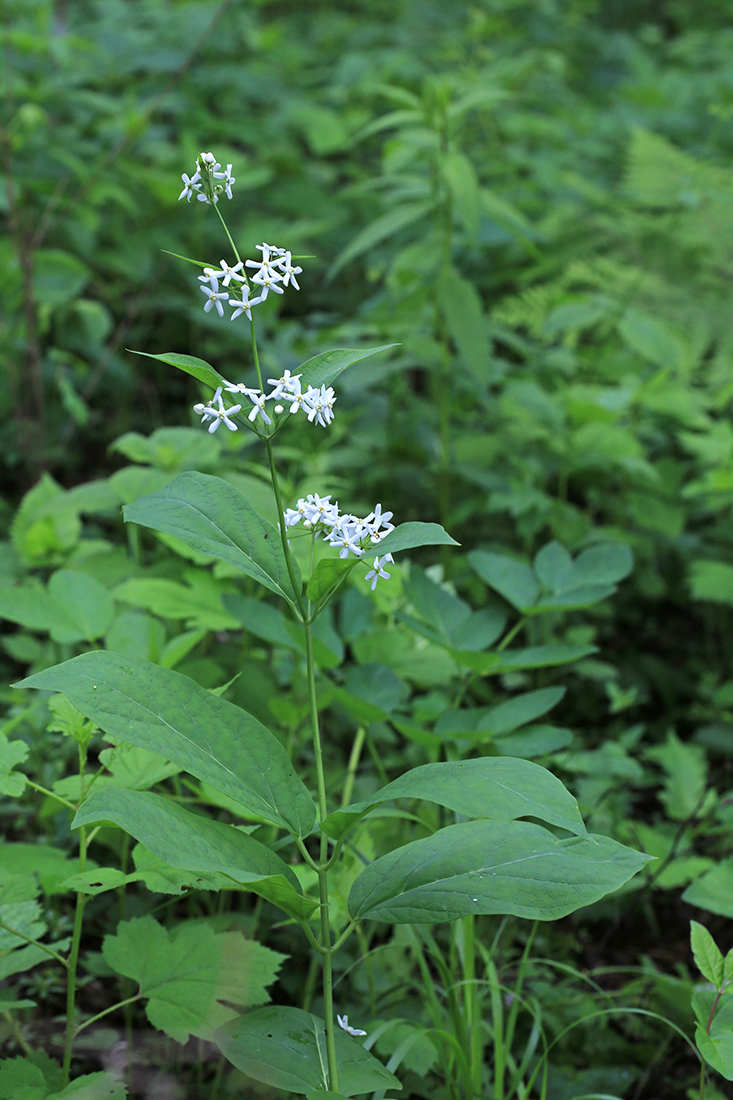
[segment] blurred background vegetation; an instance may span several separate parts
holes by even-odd
[[[733,339],[730,326],[733,270],[733,31],[728,0],[475,0],[390,0],[201,2],[197,0],[4,0],[1,55],[0,436],[4,584],[47,577],[59,565],[89,573],[108,588],[128,580],[118,557],[95,558],[104,543],[126,545],[118,504],[194,465],[259,484],[259,455],[246,431],[227,439],[166,431],[194,425],[195,381],[125,349],[196,354],[231,378],[250,378],[245,330],[202,310],[191,267],[164,250],[216,264],[227,251],[218,224],[204,204],[176,203],[180,177],[203,148],[234,165],[235,197],[224,213],[243,254],[265,239],[305,256],[301,291],[267,303],[257,318],[265,378],[328,348],[400,342],[391,355],[359,364],[342,377],[335,424],[327,434],[293,428],[281,458],[293,493],[331,491],[356,511],[380,499],[398,520],[438,520],[462,543],[440,574],[471,602],[487,599],[464,555],[476,546],[527,558],[553,538],[574,552],[604,539],[629,545],[636,568],[612,602],[561,622],[558,637],[599,646],[598,655],[577,664],[561,720],[581,733],[574,752],[554,757],[597,827],[661,855],[704,859],[666,880],[636,942],[650,949],[670,916],[701,911],[680,906],[679,893],[715,865],[726,874],[695,901],[726,921],[733,917],[730,833],[733,744]],[[241,650],[226,658],[215,637],[231,620],[194,620],[198,657],[181,668],[210,686],[264,657]],[[424,660],[419,672],[374,645],[362,661],[378,658],[410,682],[412,712],[424,726],[435,718],[442,673]],[[13,626],[3,642],[8,676],[58,660],[57,638],[19,636]],[[288,719],[278,692],[291,673],[278,661],[250,707]],[[192,585],[190,565],[170,555],[152,568]],[[349,643],[362,607],[346,596],[338,626]],[[516,671],[500,682],[505,691],[527,683]],[[6,601],[2,615],[34,632]],[[151,620],[176,618],[148,603]],[[683,921],[676,955],[687,952]]]

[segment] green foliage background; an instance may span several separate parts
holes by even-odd
[[[574,555],[602,542],[631,549],[635,568],[611,600],[528,619],[524,642],[598,647],[573,665],[473,680],[463,707],[497,707],[513,692],[568,687],[554,717],[574,738],[547,735],[525,750],[568,781],[594,827],[659,857],[639,900],[604,904],[551,942],[571,958],[570,934],[581,936],[587,964],[649,961],[645,977],[656,1008],[676,1000],[657,974],[687,965],[686,920],[702,911],[716,934],[733,915],[730,831],[733,739],[733,342],[730,328],[733,261],[733,35],[728,4],[614,0],[481,0],[465,5],[426,0],[287,3],[5,0],[2,42],[0,302],[3,680],[10,682],[96,644],[179,669],[209,688],[233,682],[229,695],[297,746],[303,711],[296,652],[284,621],[248,587],[172,542],[123,529],[119,507],[191,468],[224,476],[267,512],[261,456],[251,436],[205,435],[190,410],[202,391],[188,376],[125,349],[198,354],[228,377],[249,379],[250,363],[238,327],[203,312],[190,268],[163,250],[216,263],[223,246],[204,205],[176,203],[178,180],[202,148],[233,164],[237,183],[227,215],[240,248],[268,239],[307,255],[301,293],[267,305],[257,320],[266,378],[328,348],[400,343],[392,355],[354,365],[341,379],[336,421],[328,434],[293,426],[281,453],[291,494],[330,492],[356,511],[380,501],[401,520],[439,521],[462,549],[425,557],[372,599],[363,583],[348,591],[321,630],[319,664],[333,671],[326,707],[332,774],[343,774],[355,723],[370,726],[372,775],[435,758],[461,675],[434,637],[438,583],[488,614],[496,605],[471,551],[532,560],[555,539]],[[652,1059],[657,1039],[605,1032],[601,1046],[561,1047],[555,1096],[581,1071],[584,1087],[614,1087],[612,1065],[629,1062],[638,1078]],[[70,752],[45,713],[5,688],[5,735],[27,743],[34,772],[46,786],[64,782]],[[3,804],[10,838],[44,834],[25,803]],[[534,991],[564,1021],[573,1014],[547,971]],[[409,951],[399,944],[373,982],[387,990]],[[687,1079],[681,1056],[660,1071],[668,1089]],[[356,972],[351,995],[374,1003],[375,993]],[[670,921],[676,937],[670,959],[658,944]],[[424,645],[408,640],[407,621],[422,623]]]

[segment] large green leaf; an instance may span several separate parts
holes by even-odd
[[[476,550],[469,553],[468,560],[472,567],[485,582],[519,611],[525,611],[535,603],[540,591],[540,586],[532,569],[526,564],[509,557],[482,550]]]
[[[431,763],[414,768],[381,789],[368,799],[332,813],[322,824],[323,830],[336,839],[352,824],[371,809],[393,799],[414,798],[435,802],[465,816],[506,821],[521,817],[534,817],[579,835],[587,834],[575,799],[559,780],[543,767],[526,760],[507,757],[484,757],[467,761]]]
[[[309,835],[315,821],[316,807],[281,744],[260,722],[243,710],[206,690],[187,677],[143,660],[108,652],[91,652],[26,678],[18,686],[61,691],[103,730],[123,740],[155,752],[238,801],[250,814],[284,827],[299,836]]]
[[[330,271],[332,279],[344,265],[409,225],[425,217],[435,205],[433,201],[421,202],[408,202],[395,207],[376,219],[357,234],[337,258]]]
[[[140,499],[123,509],[125,519],[177,537],[198,552],[226,561],[293,604],[298,601],[289,577],[278,532],[275,526],[258,514],[240,491],[226,481],[210,475],[186,472],[164,488]],[[294,562],[296,584],[301,584]]]
[[[150,792],[116,789],[108,789],[93,794],[81,805],[72,823],[73,828],[103,822],[112,822],[122,828],[168,865],[179,870],[199,872],[212,872],[228,876],[239,884],[261,895],[298,919],[307,919],[317,903],[305,900],[295,874],[275,853],[240,829],[190,812],[176,803]]]
[[[151,1023],[179,1042],[186,1042],[191,1034],[209,1040],[217,1028],[239,1015],[231,1003],[241,1008],[260,1005],[270,999],[266,987],[274,981],[284,956],[236,932],[217,932],[204,921],[189,921],[167,930],[150,915],[119,923],[115,934],[106,936],[103,945],[103,958],[116,972],[137,981],[140,995],[147,1000],[146,1011]]]
[[[131,353],[147,357],[176,367],[194,377],[214,390],[221,386],[224,380],[207,362],[189,355],[173,353],[154,354],[128,349]]]
[[[371,919],[397,923],[429,923],[452,920],[468,914],[508,914],[535,920],[555,920],[593,902],[624,885],[650,858],[603,836],[576,837],[560,840],[541,826],[522,821],[498,822],[481,820],[448,826],[429,838],[415,841],[374,861],[356,878],[349,896],[349,911],[355,919]]]
[[[382,554],[429,545],[460,545],[438,523],[408,522],[398,526],[388,535],[383,538],[374,548],[375,553],[381,558]]]
[[[304,390],[309,385],[315,387],[328,386],[349,366],[375,354],[386,351],[398,346],[397,344],[390,344],[366,349],[334,349],[317,355],[306,361],[298,368],[296,373],[301,374],[301,385]]]
[[[246,1075],[271,1087],[301,1094],[328,1089],[329,1083],[327,1066],[325,1028],[323,1020],[298,1008],[279,1006],[268,1006],[246,1014],[220,1028],[213,1038],[228,1060]],[[335,1039],[339,1079],[339,1092],[347,1097],[386,1088],[401,1089],[401,1082],[355,1039],[337,1029]]]

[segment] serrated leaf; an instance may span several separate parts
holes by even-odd
[[[308,836],[316,819],[315,805],[305,786],[295,774],[291,762],[280,742],[256,719],[243,710],[205,690],[188,677],[141,660],[106,652],[90,652],[25,679],[19,686],[61,691],[103,730],[125,741],[155,752],[235,799],[253,815],[285,827],[298,836]]]
[[[214,1041],[228,1060],[246,1075],[269,1086],[300,1094],[316,1091],[321,1095],[329,1086],[327,1066],[325,1027],[323,1020],[301,1009],[281,1006],[269,1006],[244,1015],[221,1028],[214,1037]],[[338,1067],[340,1092],[347,1097],[382,1089],[401,1089],[401,1082],[356,1040],[337,1029],[334,1036]]]
[[[415,841],[374,861],[356,878],[349,896],[349,911],[354,919],[371,919],[396,923],[433,923],[471,914],[508,914],[535,920],[555,920],[593,902],[626,883],[650,858],[605,837],[595,836],[559,840],[543,827],[522,821],[499,822],[473,821],[446,827],[430,838]]]
[[[579,835],[587,833],[575,799],[559,780],[543,767],[526,760],[503,757],[483,757],[474,760],[430,763],[410,770],[363,802],[350,805],[329,815],[322,823],[321,829],[336,840],[356,821],[375,807],[395,799],[421,799],[434,802],[467,817],[507,821],[522,817],[534,817]]]
[[[293,604],[297,604],[296,594],[290,580],[277,528],[254,510],[242,493],[226,481],[210,475],[186,472],[162,489],[123,508],[124,519],[176,536],[196,551],[227,562]],[[294,562],[296,582],[300,588],[300,579]]]
[[[124,829],[166,864],[179,870],[227,875],[237,883],[266,898],[297,919],[307,919],[315,905],[304,898],[297,878],[291,868],[265,846],[241,830],[186,810],[176,803],[149,792],[109,789],[93,794],[82,804],[72,823],[72,828],[109,821]]]
[[[481,299],[473,283],[461,276],[452,267],[442,275],[437,287],[438,299],[446,327],[460,355],[462,363],[475,379],[483,381],[486,377],[490,358],[490,345]]]
[[[224,379],[210,364],[193,356],[176,353],[153,354],[132,349],[127,349],[131,353],[153,359],[174,366],[190,375],[215,390],[224,383]]]
[[[6,735],[0,731],[0,795],[4,795],[14,798],[20,797],[25,789],[26,779],[25,774],[18,772],[14,772],[15,767],[27,758],[29,751],[28,745],[22,740],[9,741]]]
[[[150,916],[119,923],[116,935],[106,935],[103,945],[104,958],[117,972],[138,982],[140,995],[147,999],[146,1012],[151,1023],[179,1042],[186,1042],[190,1035],[208,1040],[223,1023],[239,1015],[226,1001],[241,1007],[256,1006],[270,999],[265,988],[274,981],[284,957],[237,932],[216,933],[206,922],[191,921],[168,930]]]
[[[691,945],[696,965],[703,976],[714,984],[717,990],[721,988],[724,975],[724,963],[723,956],[716,944],[710,932],[702,925],[692,919],[690,923],[691,931]]]
[[[348,263],[401,230],[425,217],[434,208],[434,201],[428,202],[410,202],[395,207],[379,217],[361,231],[339,255],[329,274],[331,279]]]

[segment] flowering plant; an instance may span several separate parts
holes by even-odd
[[[359,1040],[367,1034],[334,1009],[334,958],[361,922],[432,923],[463,918],[467,942],[477,915],[501,913],[546,920],[567,914],[625,883],[644,863],[646,858],[605,837],[589,837],[574,798],[554,776],[530,760],[499,755],[437,761],[412,768],[359,802],[351,803],[348,780],[337,799],[326,785],[314,637],[316,619],[352,570],[363,562],[372,591],[400,550],[456,543],[437,523],[394,523],[379,502],[364,518],[342,510],[329,496],[313,492],[285,507],[274,457],[273,438],[298,413],[324,429],[333,422],[336,395],[332,385],[347,366],[386,348],[331,350],[264,382],[259,362],[254,313],[273,294],[299,289],[300,264],[289,250],[261,243],[259,260],[242,259],[220,211],[219,197],[232,198],[232,164],[224,172],[212,153],[201,153],[179,197],[212,206],[231,246],[234,263],[200,264],[204,309],[224,317],[224,301],[232,307],[232,320],[247,317],[256,386],[227,380],[206,361],[176,352],[150,355],[193,375],[214,394],[193,407],[208,431],[249,429],[259,437],[266,452],[278,523],[262,517],[243,493],[222,478],[188,472],[124,508],[124,519],[180,539],[197,553],[225,562],[283,601],[301,632],[299,651],[305,666],[315,790],[308,788],[279,739],[252,715],[171,669],[108,651],[90,652],[26,678],[22,685],[62,691],[88,719],[122,741],[151,750],[227,797],[252,828],[247,831],[192,812],[167,795],[111,787],[83,796],[74,819],[83,858],[97,826],[111,823],[125,830],[170,868],[208,875],[259,895],[298,925],[322,975],[322,1017],[291,1006],[269,1006],[240,1014],[233,1008],[213,1040],[234,1065],[267,1085],[314,1097],[326,1092],[335,1100],[401,1086],[396,1077]],[[334,903],[333,877],[364,818],[398,799],[430,801],[455,815],[454,822],[362,863],[350,884],[347,913]],[[434,599],[440,640],[454,656],[484,659],[490,675],[498,655],[479,652],[496,640],[495,626],[441,589]],[[81,923],[75,922],[70,969],[72,994]],[[311,553],[301,558],[290,543],[309,536]],[[73,1025],[68,1031],[63,1073],[68,1081]],[[316,558],[316,542],[339,553]]]

